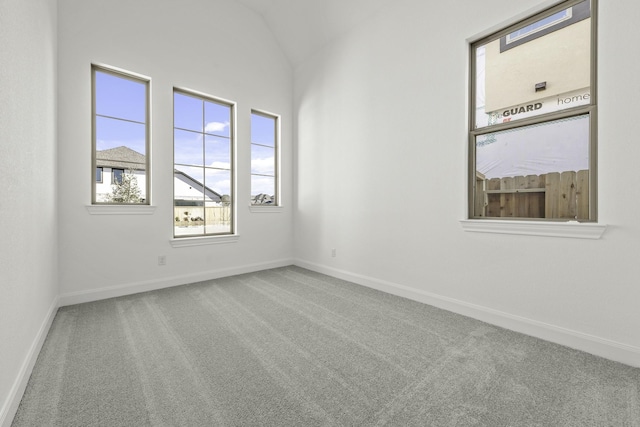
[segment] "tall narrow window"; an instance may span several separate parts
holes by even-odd
[[[595,221],[596,217],[596,22],[595,18],[596,0],[569,0],[471,44],[472,81],[469,144],[470,161],[469,182],[469,217],[474,218],[498,218]]]
[[[279,204],[278,183],[278,152],[279,146],[278,141],[279,117],[262,112],[252,111],[251,118],[251,205],[268,205],[275,206]]]
[[[174,237],[215,235],[234,233],[234,208],[233,158],[234,154],[233,131],[233,104],[187,91],[174,89]]]
[[[93,167],[92,204],[150,204],[149,168],[149,80],[121,72],[93,65],[92,70],[93,106],[93,154],[92,159]]]

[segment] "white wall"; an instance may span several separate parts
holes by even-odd
[[[119,287],[116,293],[181,283],[257,268],[289,263],[292,258],[292,150],[291,145],[292,69],[260,17],[233,0],[196,1],[149,0],[59,0],[59,104],[60,260],[62,304],[112,295],[102,290]],[[173,85],[237,102],[237,202],[239,239],[236,243],[180,248],[170,246],[173,230],[172,186],[173,182]],[[151,78],[152,146],[152,204],[157,207],[153,215],[90,215],[86,208],[91,198],[91,97],[90,66],[91,62],[122,68]],[[282,114],[283,203],[282,213],[259,214],[250,212],[250,113],[252,108]],[[167,266],[158,266],[159,255],[166,256]]]
[[[445,307],[582,348],[640,365],[640,296],[639,275],[640,234],[637,162],[640,156],[638,109],[640,59],[624,47],[640,44],[640,34],[633,30],[640,19],[640,5],[634,0],[600,3],[599,50],[599,220],[610,226],[601,240],[470,233],[462,230],[459,220],[467,218],[467,127],[468,45],[465,40],[540,5],[538,0],[516,2],[455,0],[447,2],[404,0],[392,3],[375,18],[347,34],[295,69],[295,107],[297,115],[295,249],[299,264]],[[331,257],[331,248],[336,248],[336,257]]]
[[[16,409],[30,371],[56,306],[58,287],[56,214],[57,210],[56,169],[56,2],[47,0],[1,0],[0,6],[0,170],[2,175],[0,189],[0,348],[0,425],[10,421]]]

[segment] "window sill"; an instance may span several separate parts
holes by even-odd
[[[489,220],[461,220],[460,222],[464,231],[471,232],[497,233],[502,234],[525,235],[552,237],[579,238],[586,239],[600,239],[605,231],[607,226],[602,224],[586,223],[580,223],[575,221],[561,222],[521,221]]]
[[[222,235],[218,236],[191,237],[179,238],[175,238],[169,241],[173,248],[177,248],[197,246],[210,245],[223,244],[236,243],[239,239],[239,235]]]
[[[249,205],[249,208],[250,212],[255,213],[280,213],[284,210],[282,206],[257,205]]]
[[[157,206],[145,205],[87,205],[86,208],[89,214],[94,215],[154,215]]]

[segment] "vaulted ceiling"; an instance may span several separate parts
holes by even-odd
[[[333,39],[343,34],[380,11],[383,6],[393,0],[236,0],[263,17],[266,24],[271,30],[290,62],[295,66],[317,51]]]

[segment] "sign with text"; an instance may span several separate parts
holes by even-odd
[[[590,104],[591,100],[590,88],[585,88],[565,93],[519,105],[497,111],[483,113],[478,111],[476,124],[478,128],[525,118],[563,110],[574,107]]]

